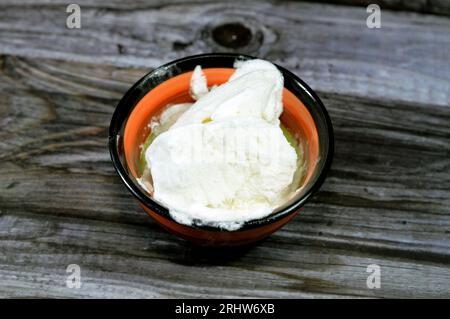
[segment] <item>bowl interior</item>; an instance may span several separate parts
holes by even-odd
[[[161,83],[144,95],[134,108],[129,116],[125,126],[123,141],[124,153],[129,172],[136,179],[139,166],[141,146],[151,132],[148,125],[153,117],[159,115],[167,104],[173,104],[193,101],[189,94],[190,79],[193,71],[190,71],[171,78]],[[297,139],[303,151],[306,169],[300,187],[303,188],[314,181],[313,176],[317,175],[318,163],[320,158],[319,149],[319,134],[314,120],[310,113],[300,99],[295,96],[292,92],[285,88],[283,89],[283,103],[284,109],[280,119],[283,124]],[[208,81],[208,86],[217,85],[225,83],[234,72],[234,68],[207,68],[203,70]]]

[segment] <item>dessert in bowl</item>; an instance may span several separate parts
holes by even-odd
[[[325,108],[315,93],[302,81],[284,68],[247,56],[232,54],[205,54],[185,58],[167,64],[147,74],[130,89],[118,104],[110,125],[109,146],[113,163],[119,175],[147,213],[163,227],[180,236],[201,245],[241,245],[262,239],[282,226],[295,216],[308,198],[320,187],[331,164],[333,149],[333,133],[330,119]]]

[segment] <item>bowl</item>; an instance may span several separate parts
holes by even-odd
[[[265,238],[291,220],[301,209],[306,202],[319,188],[323,182],[332,162],[334,143],[332,123],[324,106],[314,91],[295,75],[282,67],[276,65],[284,76],[283,104],[284,108],[280,119],[286,128],[298,137],[304,152],[306,168],[301,187],[289,200],[268,216],[246,222],[240,229],[230,231],[210,226],[189,226],[179,223],[172,218],[167,207],[153,199],[136,181],[140,152],[139,146],[143,143],[150,132],[148,124],[153,116],[158,115],[167,104],[192,101],[189,95],[190,78],[195,66],[201,65],[210,86],[225,83],[234,71],[233,66],[236,59],[245,60],[256,58],[247,55],[214,53],[191,56],[168,63],[150,72],[133,85],[119,102],[113,115],[109,130],[109,148],[112,161],[118,174],[128,189],[132,193],[146,213],[165,229],[195,244],[206,246],[233,246],[249,244]]]

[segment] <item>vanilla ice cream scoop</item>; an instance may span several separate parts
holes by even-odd
[[[284,136],[279,124],[279,117],[282,111],[282,99],[283,77],[276,67],[262,59],[236,63],[237,69],[227,82],[209,91],[205,87],[202,71],[197,67],[191,83],[191,91],[198,100],[187,109],[168,130],[158,135],[145,152],[145,158],[153,180],[153,198],[168,207],[172,217],[182,224],[215,226],[228,230],[235,230],[242,226],[244,222],[267,216],[287,198],[297,165],[297,153]]]
[[[260,59],[243,62],[238,62],[236,71],[231,77],[228,82],[217,87],[209,93],[205,94],[187,111],[183,114],[175,124],[174,128],[189,124],[202,123],[206,120],[222,120],[245,116],[255,117],[276,125],[279,125],[279,117],[283,109],[282,104],[283,77],[276,67],[269,62]],[[197,77],[198,68],[193,75]]]

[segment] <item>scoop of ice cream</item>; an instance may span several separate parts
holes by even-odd
[[[279,126],[279,117],[282,111],[282,97],[283,79],[281,73],[271,63],[260,60],[253,60],[237,64],[237,69],[228,82],[204,94],[186,111],[182,114],[169,130],[157,136],[146,152],[145,156],[153,177],[154,198],[169,208],[171,215],[179,222],[185,224],[201,224],[217,226],[229,230],[237,229],[246,221],[269,215],[284,199],[297,167],[297,155],[293,147],[288,142]]]
[[[267,61],[259,60],[252,60],[245,62],[241,62],[237,64],[238,68],[231,77],[228,82],[217,87],[209,93],[205,94],[182,115],[173,127],[179,127],[185,125],[197,123],[201,123],[208,119],[215,121],[239,117],[253,117],[260,118],[270,123],[279,125],[279,117],[282,111],[282,100],[283,78],[281,74],[275,66]]]

